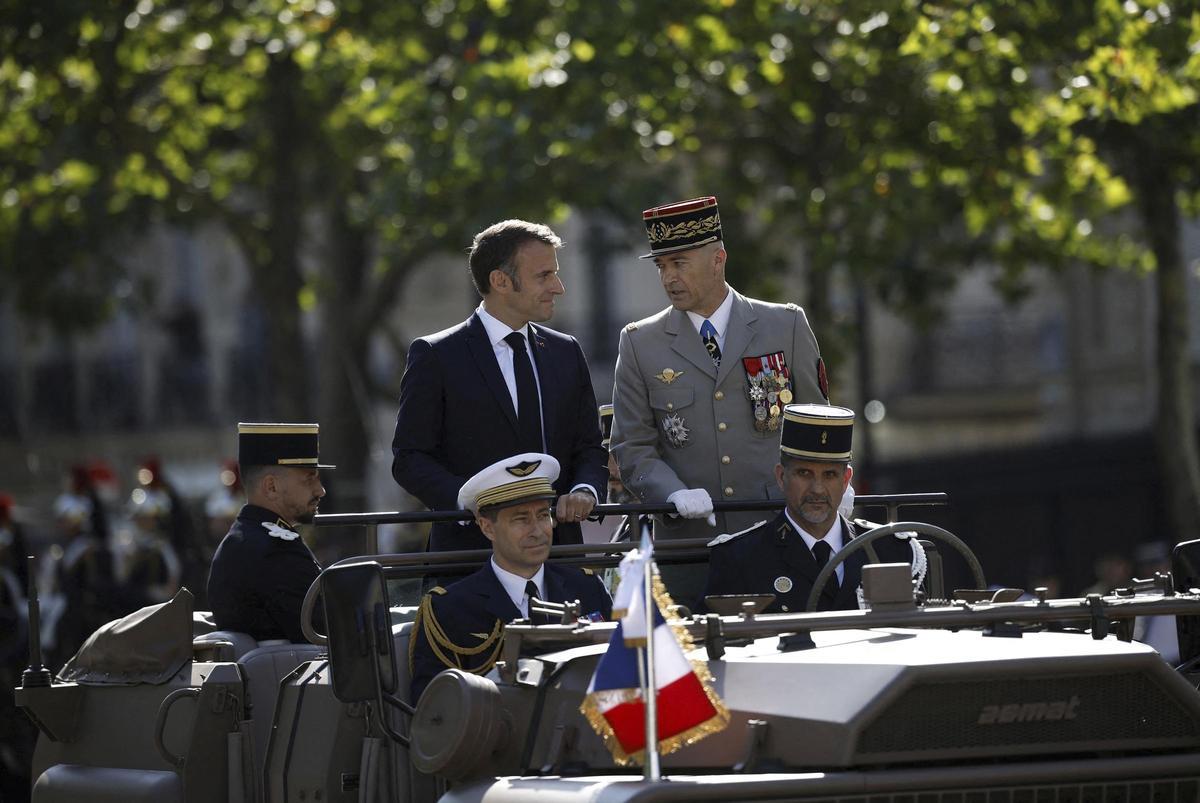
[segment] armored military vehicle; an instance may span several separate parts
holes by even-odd
[[[1200,698],[1188,662],[1178,669],[1130,637],[1135,616],[1200,616],[1200,542],[1179,545],[1175,573],[1136,582],[1112,595],[1060,600],[987,587],[982,570],[966,545],[939,527],[909,522],[879,526],[835,555],[824,571],[875,540],[914,531],[940,553],[960,552],[973,576],[975,591],[943,591],[936,559],[924,584],[914,589],[907,566],[880,565],[864,569],[865,610],[760,615],[763,598],[710,600],[716,614],[678,613],[731,716],[727,728],[662,758],[663,780],[647,780],[639,768],[619,766],[580,712],[580,702],[616,624],[581,621],[570,605],[561,606],[558,625],[509,624],[500,661],[485,677],[448,669],[432,681],[419,701],[408,700],[408,647],[416,599],[397,598],[403,578],[479,564],[487,553],[367,555],[330,566],[310,591],[303,616],[311,644],[256,643],[244,634],[218,631],[192,610],[188,593],[104,626],[56,678],[34,664],[17,691],[18,702],[41,730],[32,773],[34,801],[187,801],[242,802],[776,800],[911,803],[930,801],[1200,801]],[[552,560],[612,566],[625,545],[556,547]],[[703,543],[678,542],[655,547],[661,562],[704,556]],[[326,635],[311,624],[317,604],[324,606]],[[374,513],[357,520],[371,524],[389,517]]]

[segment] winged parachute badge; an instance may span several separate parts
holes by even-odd
[[[678,378],[683,375],[684,371],[676,371],[670,368],[665,368],[658,374],[654,376],[664,383],[669,385]]]

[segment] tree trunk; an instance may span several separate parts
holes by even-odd
[[[273,60],[267,72],[269,113],[267,117],[271,122],[270,162],[264,165],[267,180],[266,253],[249,253],[254,265],[254,288],[265,311],[267,345],[263,369],[268,381],[268,414],[270,419],[284,422],[310,420],[314,411],[310,401],[313,383],[307,371],[310,363],[302,329],[299,297],[302,284],[299,255],[303,242],[303,161],[305,130],[299,108],[299,70],[289,58]]]
[[[1176,198],[1176,186],[1169,173],[1149,148],[1139,152],[1139,205],[1145,232],[1157,261],[1156,286],[1156,347],[1157,401],[1155,425],[1155,445],[1164,491],[1168,531],[1176,542],[1200,537],[1200,460],[1196,444],[1189,348],[1189,327],[1186,270],[1180,249],[1180,215]]]
[[[359,512],[367,509],[368,498],[366,481],[372,448],[385,448],[387,443],[373,443],[373,407],[367,374],[370,322],[363,320],[364,296],[366,292],[369,254],[367,233],[347,219],[345,192],[333,192],[327,207],[329,226],[322,287],[322,335],[318,350],[319,383],[317,396],[322,430],[322,453],[336,459],[338,468],[332,483],[330,512]]]

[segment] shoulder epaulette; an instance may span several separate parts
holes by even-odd
[[[437,586],[429,590],[430,595],[431,594],[443,595],[447,593],[447,589],[441,586]]]
[[[756,529],[766,523],[766,520],[762,520],[740,531],[732,533],[728,533],[719,535],[707,544],[708,547],[714,547],[728,542]]]
[[[789,302],[785,305],[789,310],[800,311],[801,307],[793,302]]]
[[[584,574],[590,576],[594,576],[594,572],[592,569],[584,567],[582,570]]]
[[[635,331],[638,327],[638,322],[630,322],[624,326],[624,331]]]

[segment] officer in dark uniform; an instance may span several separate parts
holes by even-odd
[[[786,405],[782,423],[780,463],[775,466],[776,479],[786,498],[786,508],[772,520],[759,523],[741,532],[722,535],[711,541],[710,565],[706,595],[753,594],[775,594],[775,600],[764,612],[802,612],[819,571],[831,557],[860,532],[855,524],[837,511],[853,475],[850,463],[854,413],[849,409],[826,405]],[[837,570],[821,592],[817,610],[857,609],[861,570],[867,559],[865,549],[852,554]],[[909,544],[897,538],[873,543],[882,562],[909,562],[913,555]]]
[[[335,467],[318,464],[318,424],[243,424],[239,424],[239,464],[248,500],[215,553],[208,579],[207,589],[217,628],[246,632],[257,640],[280,639],[304,643],[299,614],[305,594],[322,569],[294,527],[298,524],[311,522],[325,493],[318,471]]]
[[[614,504],[626,504],[636,502],[636,498],[624,486],[615,456],[610,451],[608,455],[608,471],[607,502]],[[613,543],[635,540],[639,537],[640,530],[637,526],[641,517],[626,514],[620,520],[608,540]],[[609,450],[614,409],[612,404],[601,404],[598,410],[601,428],[603,449]]]
[[[599,622],[611,616],[611,599],[598,578],[589,571],[546,564],[553,535],[553,522],[550,504],[556,495],[553,485],[559,474],[559,461],[545,453],[524,453],[495,463],[476,474],[463,485],[458,495],[458,506],[474,511],[479,528],[492,544],[493,555],[484,567],[448,587],[436,587],[422,599],[410,641],[411,699],[415,702],[435,675],[447,668],[457,668],[482,675],[491,669],[502,650],[505,623],[526,617],[536,624],[548,621],[540,614],[530,611],[530,599],[558,602],[579,601],[585,618]]]

